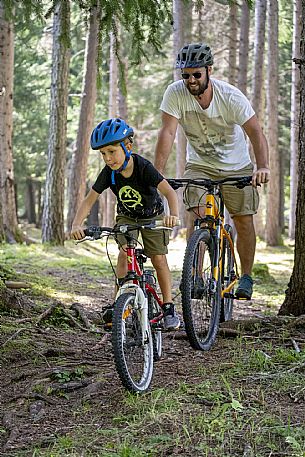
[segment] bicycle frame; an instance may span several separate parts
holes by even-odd
[[[147,292],[152,294],[162,309],[163,304],[154,287],[145,281],[143,269],[140,267],[136,253],[136,248],[137,242],[129,234],[125,234],[127,241],[127,247],[126,251],[127,255],[127,274],[123,280],[128,281],[121,285],[116,295],[115,301],[116,299],[128,290],[133,289],[135,292],[135,307],[142,311],[140,315],[142,327],[144,329],[143,334],[143,344],[144,342],[144,337],[147,333],[147,323],[148,305]],[[156,323],[162,319],[163,315],[161,315],[149,321],[152,324]]]
[[[224,298],[225,294],[230,293],[239,278],[238,269],[235,253],[234,246],[230,235],[224,227],[224,203],[220,189],[213,186],[207,189],[207,194],[205,198],[205,216],[197,221],[197,229],[201,227],[202,223],[206,223],[208,228],[213,228],[215,231],[215,237],[217,244],[219,247],[216,251],[216,258],[214,259],[213,274],[213,278],[216,284],[221,273],[222,273],[221,254],[223,250],[224,242],[224,238],[226,238],[230,246],[234,261],[236,276],[225,289],[221,290],[221,298]],[[219,195],[219,206],[216,201],[216,195]]]

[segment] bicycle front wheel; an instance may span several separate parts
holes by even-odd
[[[141,321],[141,310],[135,309],[135,295],[131,293],[124,293],[115,301],[112,328],[112,342],[115,364],[119,376],[124,387],[128,390],[134,393],[143,393],[148,389],[151,383],[153,374],[153,344],[151,331],[149,322],[147,316],[147,331],[144,336]]]
[[[222,269],[221,278],[222,288],[226,289],[236,277],[234,259],[228,239],[224,238],[223,242],[222,257]],[[221,305],[220,322],[224,322],[232,319],[233,308],[233,304],[234,286],[230,291],[230,297],[223,297],[221,300]],[[225,228],[229,234],[232,240],[232,227],[226,223]]]
[[[182,306],[186,332],[191,345],[194,349],[206,351],[210,349],[216,338],[219,323],[220,311],[220,291],[219,282],[214,286],[213,273],[213,261],[215,253],[215,245],[214,240],[208,230],[199,229],[192,234],[188,242],[184,259],[182,277]]]

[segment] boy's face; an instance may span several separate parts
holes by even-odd
[[[109,145],[99,149],[103,158],[104,162],[113,170],[117,170],[124,164],[125,158],[125,153],[123,149],[119,143],[111,145]],[[130,149],[130,145],[128,143],[125,147],[129,150]]]

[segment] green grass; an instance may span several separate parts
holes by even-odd
[[[215,352],[214,362],[203,353],[199,363],[191,368],[190,376],[184,376],[181,380],[174,372],[170,380],[175,380],[174,387],[154,387],[152,391],[140,396],[123,393],[118,408],[112,412],[107,411],[108,423],[103,422],[103,397],[100,405],[87,400],[72,404],[70,409],[76,425],[67,432],[59,432],[46,442],[36,443],[23,450],[14,450],[14,457],[77,457],[81,456],[92,457],[157,457],[168,455],[208,457],[242,457],[246,455],[258,457],[281,455],[288,457],[305,457],[305,444],[304,415],[297,405],[304,403],[304,352],[297,353],[289,342],[290,333],[274,332],[275,339],[264,339],[264,333],[258,333],[252,340],[241,337],[221,341],[217,344],[225,347],[221,353]],[[27,281],[33,286],[27,293],[42,301],[44,297],[59,297],[69,304],[74,298],[72,286],[58,277],[46,274],[49,270],[59,270],[62,276],[69,270],[80,276],[85,273],[90,278],[111,278],[112,274],[105,252],[105,244],[88,243],[76,246],[70,241],[64,248],[46,247],[39,244],[30,246],[1,246],[0,253],[8,274]],[[292,267],[293,249],[287,245],[272,249],[259,242],[256,257],[254,298],[267,313],[275,314],[283,299]],[[34,356],[36,350],[29,333],[25,330],[1,349],[2,360],[21,360]],[[87,369],[81,365],[71,370],[60,369],[54,373],[54,380],[58,382],[82,379]],[[176,264],[178,251],[181,259],[181,242],[171,248],[174,254],[171,266],[175,280],[179,280],[180,274]],[[4,341],[15,331],[12,320],[3,324]],[[32,388],[38,393],[45,392],[43,380]],[[111,257],[115,259],[115,245],[111,246]],[[40,364],[40,355],[36,354],[36,363]],[[56,364],[60,367],[60,360],[56,358]],[[100,287],[92,284],[85,287]]]

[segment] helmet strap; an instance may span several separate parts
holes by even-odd
[[[132,153],[132,150],[128,150],[123,142],[120,143],[120,144],[125,153],[125,160],[122,166],[117,170],[112,170],[111,177],[111,182],[114,186],[115,182],[115,175],[116,173],[120,173],[122,171],[126,168],[129,161],[130,157]]]

